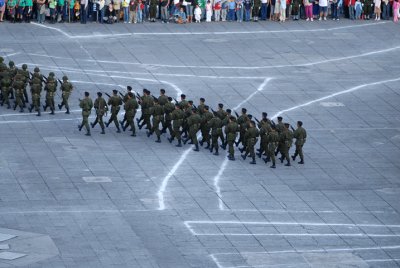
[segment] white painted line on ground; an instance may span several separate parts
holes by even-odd
[[[320,32],[333,31],[352,28],[356,28],[370,26],[374,26],[387,23],[388,22],[368,23],[356,25],[343,26],[330,28],[307,29],[281,30],[272,30],[250,31],[241,31],[201,32],[138,32],[130,33],[108,34],[103,34],[71,35],[64,31],[59,28],[31,22],[31,25],[53,30],[58,32],[67,37],[71,39],[82,39],[101,38],[105,38],[133,36],[162,36],[185,35],[219,35],[254,34],[266,34],[289,33],[312,32]]]
[[[7,58],[13,56],[21,54],[21,52],[16,52],[8,54],[2,56],[3,58]]]
[[[280,111],[271,117],[271,119],[274,119],[279,116],[285,113],[304,107],[311,105],[318,102],[332,98],[338,96],[356,91],[370,86],[379,85],[387,83],[400,81],[400,77],[392,79],[378,81],[376,82],[368,83],[356,86],[349,89],[337,92],[320,98],[315,99],[305,103]]]
[[[142,63],[132,62],[124,62],[104,60],[100,60],[84,59],[79,61],[93,62],[123,65],[131,65],[151,67],[179,68],[209,69],[239,69],[248,70],[269,69],[280,68],[303,67],[307,67],[322,64],[359,58],[380,54],[391,52],[400,49],[400,46],[395,46],[389,48],[367,52],[359,54],[329,59],[310,62],[298,64],[288,65],[287,64],[281,65],[250,66],[215,66],[193,65],[179,65],[157,64]],[[179,76],[189,76],[209,78],[215,78],[215,76],[201,76],[182,74],[162,74],[164,73],[156,75]],[[27,55],[45,57],[67,59],[71,58],[58,57],[33,53],[26,53]]]
[[[296,253],[300,254],[307,253],[320,253],[343,252],[353,252],[362,251],[381,250],[385,250],[400,249],[400,246],[396,245],[394,246],[368,247],[350,248],[331,248],[310,250],[308,249],[304,250],[300,249],[275,251],[255,252],[241,252],[223,253],[219,253],[209,254],[210,258],[214,261],[218,268],[227,268],[258,267],[262,267],[265,265],[251,265],[229,266],[223,266],[217,256],[225,256],[234,255],[232,256],[239,255],[245,258],[253,254],[256,255],[264,255],[262,254],[269,255],[277,254]],[[400,259],[375,259],[365,260],[363,259],[364,262],[388,262],[399,261]]]
[[[332,213],[343,214],[354,213],[356,214],[361,213],[359,214],[384,213],[396,214],[398,213],[394,210],[387,211],[381,210],[370,210],[372,211],[366,210],[336,210],[293,210],[275,209],[277,210],[269,209],[225,209],[234,212],[261,212],[282,213],[310,213],[314,214],[325,213]]]
[[[286,237],[400,237],[400,234],[381,234],[359,233],[351,233],[353,234],[345,233],[291,233],[195,233],[192,235],[197,236],[266,236],[275,237],[279,236]]]
[[[61,214],[66,213],[64,214],[85,213],[116,213],[135,212],[139,212],[156,211],[154,210],[141,209],[133,210],[112,210],[114,209],[106,210],[108,209],[100,210],[88,210],[82,209],[84,210],[41,210],[13,211],[0,211],[0,215],[15,214],[41,214],[46,213],[53,214],[51,213],[57,214]]]

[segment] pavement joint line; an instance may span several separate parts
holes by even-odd
[[[170,179],[179,168],[184,161],[188,155],[192,150],[191,146],[182,154],[178,161],[168,173],[164,178],[157,194],[159,201],[159,210],[164,210],[165,208],[164,192],[165,192],[168,182]],[[244,100],[237,105],[234,109],[234,110],[241,106],[242,105],[247,102],[259,92],[263,90],[266,84],[272,79],[274,78],[270,77],[266,77],[259,87],[251,94]],[[219,199],[219,205],[223,207],[223,204],[221,204],[222,199],[220,198]],[[222,194],[217,192],[217,196],[220,197],[220,196]],[[215,181],[219,179],[218,178],[214,178],[214,183],[215,185]]]
[[[104,63],[123,65],[132,65],[154,67],[177,68],[214,69],[239,69],[248,70],[269,69],[280,68],[303,67],[307,67],[322,64],[364,57],[378,54],[387,53],[396,50],[400,49],[400,46],[395,46],[389,48],[367,52],[359,54],[329,59],[311,62],[298,64],[289,65],[285,64],[281,65],[254,66],[214,66],[192,65],[179,65],[157,64],[153,64],[130,62],[123,62],[103,60],[84,59],[80,61]],[[43,55],[35,53],[26,53],[27,55],[36,56],[65,59],[71,59],[69,58],[55,56]],[[167,74],[158,74],[161,75],[169,75]],[[181,76],[180,73],[176,75]]]
[[[71,35],[59,28],[31,22],[31,25],[48,29],[56,31],[67,37],[71,39],[82,39],[97,38],[112,37],[135,36],[162,36],[185,35],[218,35],[247,34],[266,34],[289,33],[314,32],[320,32],[333,31],[345,29],[365,27],[370,26],[374,26],[389,23],[387,22],[382,22],[368,23],[357,25],[353,25],[343,26],[328,28],[308,29],[280,30],[271,30],[249,31],[226,31],[204,32],[146,32],[138,33],[140,32],[130,33],[109,34],[75,35]]]

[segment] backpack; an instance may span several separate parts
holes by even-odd
[[[4,0],[0,0],[0,7],[3,7],[5,3],[5,1]]]

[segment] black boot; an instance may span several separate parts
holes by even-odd
[[[186,145],[186,144],[189,139],[188,138],[183,140],[183,144]]]
[[[54,109],[51,109],[51,111],[50,115],[54,115],[55,113],[54,114]]]
[[[30,108],[29,109],[30,114],[31,113],[33,109],[33,105],[32,104]]]
[[[256,164],[255,157],[253,157],[251,162],[249,163],[252,164]]]
[[[228,144],[225,143],[220,146],[223,150],[226,150],[226,145]]]
[[[146,133],[148,138],[149,137],[152,135],[152,132],[148,131]]]
[[[216,152],[212,155],[214,155],[218,156],[219,154],[218,149],[216,149]]]
[[[45,112],[48,106],[47,105],[43,105],[43,109]]]
[[[179,140],[177,145],[175,146],[178,147],[182,147],[182,145],[181,140]]]
[[[121,133],[121,131],[119,127],[117,127],[117,129],[116,133]]]
[[[36,116],[41,116],[41,112],[39,108],[38,113]]]
[[[24,112],[24,109],[22,108],[21,107],[19,112],[22,113]]]
[[[62,105],[60,104],[58,104],[59,111],[60,110],[62,109]]]
[[[105,134],[105,132],[104,128],[103,128],[100,134]]]
[[[168,140],[171,144],[174,138],[173,137],[169,137],[171,138],[168,138]]]
[[[93,122],[90,122],[90,125],[93,129],[94,127],[95,126]]]
[[[271,168],[276,168],[276,166],[274,162],[270,167]]]
[[[78,125],[78,130],[81,131],[83,126],[84,125]]]
[[[285,166],[291,166],[290,161],[288,161],[286,165],[285,163]]]
[[[293,155],[291,157],[294,162],[296,158],[296,157],[297,156]]]
[[[108,129],[110,122],[106,122],[105,125]]]
[[[200,146],[203,146],[203,141],[199,141]]]
[[[206,145],[205,149],[209,149],[210,148],[210,144],[211,143],[207,142],[207,147]]]
[[[192,151],[197,151],[198,152],[199,151],[199,147],[197,143],[195,146],[195,149]]]
[[[68,107],[66,112],[64,113],[69,114],[70,114],[69,108]]]
[[[247,156],[245,155],[241,155],[241,156],[243,159],[244,160],[245,160]]]
[[[132,137],[136,137],[136,133],[134,131],[131,135]]]
[[[157,137],[157,140],[154,142],[158,143],[161,143],[160,137]]]
[[[85,135],[87,136],[91,136],[91,134],[89,130]]]
[[[235,157],[230,155],[229,154],[228,159],[231,161],[235,161]]]
[[[304,161],[302,159],[299,163],[298,161],[298,164],[304,164]]]

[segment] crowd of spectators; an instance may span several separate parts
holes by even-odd
[[[39,23],[52,23],[75,22],[87,23],[87,21],[110,24],[119,22],[130,23],[157,22],[168,23],[172,21],[179,23],[232,21],[243,22],[266,20],[284,22],[291,19],[296,20],[302,19],[307,21],[332,19],[337,21],[342,18],[354,20],[369,20],[369,19],[398,21],[400,0],[0,0],[0,23],[7,19],[11,22],[29,22],[33,19]]]

